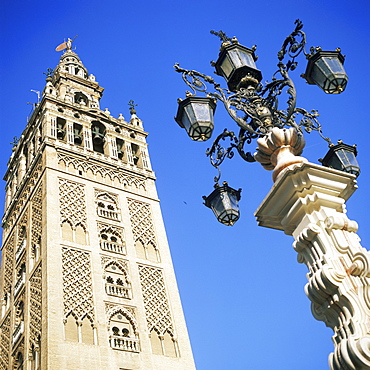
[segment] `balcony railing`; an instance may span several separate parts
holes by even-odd
[[[113,349],[132,352],[138,352],[140,351],[139,344],[139,339],[133,338],[110,336],[110,344]]]
[[[129,292],[129,288],[126,286],[110,283],[106,283],[105,286],[106,293],[109,295],[124,298],[129,299],[130,297]]]
[[[119,217],[118,212],[111,210],[107,210],[102,208],[98,208],[98,215],[102,217],[109,218],[115,220],[119,220]]]
[[[126,248],[125,246],[114,242],[110,242],[105,240],[100,241],[100,245],[101,249],[107,251],[126,255]]]
[[[24,331],[24,321],[21,321],[20,323],[15,329],[12,336],[12,345],[14,346],[17,342],[23,333]]]
[[[20,291],[23,286],[24,286],[25,282],[25,273],[23,273],[19,279],[17,281],[14,287],[14,297],[17,296],[17,295]]]

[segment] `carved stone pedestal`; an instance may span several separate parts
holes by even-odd
[[[370,252],[360,246],[360,240],[356,233],[358,226],[356,222],[348,219],[346,215],[345,203],[357,188],[355,176],[339,171],[310,163],[301,163],[288,166],[281,172],[271,190],[258,209],[255,214],[259,225],[280,230],[294,237],[293,247],[298,252],[298,262],[306,264],[309,271],[307,275],[308,281],[305,288],[306,293],[311,302],[313,316],[333,329],[334,352],[329,355],[329,367],[334,370],[370,370]]]

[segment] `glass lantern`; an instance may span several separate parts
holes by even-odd
[[[309,84],[317,84],[325,93],[332,94],[339,94],[345,90],[348,81],[348,77],[343,67],[344,57],[339,50],[335,51],[323,51],[319,50],[309,58],[305,74],[303,76]]]
[[[195,141],[206,141],[211,137],[214,126],[214,112],[216,108],[216,103],[212,98],[204,97],[190,96],[180,102],[175,120],[183,128],[185,128],[190,138]]]
[[[223,224],[228,226],[232,226],[240,217],[239,207],[238,203],[241,198],[241,189],[236,190],[228,186],[227,182],[224,182],[222,186],[217,183],[215,186],[215,190],[207,197],[203,195],[203,199],[205,200],[204,204],[213,211],[218,221]]]
[[[356,146],[352,146],[342,143],[340,140],[337,145],[332,145],[322,161],[321,161],[323,165],[332,168],[349,173],[353,174],[357,177],[360,173],[360,168],[358,162],[356,158],[357,154],[357,150]]]
[[[241,84],[241,83],[244,78],[246,85],[251,84],[257,85],[262,79],[262,72],[256,68],[255,62],[257,58],[255,55],[253,50],[237,43],[234,43],[227,46],[223,47],[215,64],[216,73],[226,79],[229,90],[235,92]]]

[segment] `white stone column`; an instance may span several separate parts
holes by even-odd
[[[283,231],[295,239],[293,246],[298,254],[298,261],[307,265],[309,271],[307,275],[308,281],[305,288],[306,293],[311,302],[313,316],[333,329],[334,352],[329,355],[330,368],[334,370],[370,370],[370,252],[360,246],[360,240],[356,233],[358,227],[356,222],[349,219],[346,214],[345,203],[357,188],[355,175],[310,163],[301,162],[289,165],[276,175],[277,179],[271,190],[258,209],[255,214],[259,225]]]

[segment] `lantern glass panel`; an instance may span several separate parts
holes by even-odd
[[[227,55],[225,55],[223,62],[222,60],[221,68],[223,72],[227,79],[228,78],[229,78],[233,70],[233,67]]]
[[[242,50],[238,49],[234,49],[234,50],[229,51],[229,53],[235,67],[236,68],[238,68],[246,65],[247,66],[254,68],[256,68],[255,62],[250,54]]]
[[[206,121],[213,122],[213,113],[209,104],[206,104],[192,103],[192,105],[195,115],[194,122],[197,121]]]
[[[186,109],[187,107],[183,110],[183,112],[181,120],[182,123],[187,132],[188,132],[191,126],[191,123],[189,119],[188,113]]]
[[[185,114],[188,120],[189,120],[190,124],[192,124],[196,122],[196,118],[194,113],[193,106],[194,104],[191,103],[184,107],[184,116]]]
[[[336,152],[339,159],[341,163],[341,165],[344,171],[357,175],[359,174],[359,169],[357,160],[354,153],[343,149],[341,149]]]

